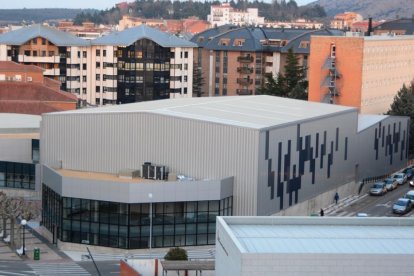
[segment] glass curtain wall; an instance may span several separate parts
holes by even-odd
[[[73,198],[61,197],[43,184],[44,200],[53,202],[43,203],[45,208],[43,220],[52,222],[43,224],[49,229],[50,224],[57,222],[53,219],[60,217],[52,214],[60,212],[54,207],[59,205],[58,201],[62,203],[61,230],[61,240],[65,242],[82,243],[110,247],[130,249],[149,248],[150,222],[150,204],[146,203],[129,204]],[[190,246],[195,245],[210,245],[215,243],[216,215],[232,215],[232,197],[224,199],[215,201],[156,203],[152,203],[152,247]],[[50,193],[56,194],[51,197]]]
[[[10,162],[4,161],[0,161],[0,187],[35,190],[35,164],[25,163]]]
[[[162,47],[151,40],[147,39],[138,40],[128,47],[118,47],[116,54],[118,61],[118,80],[117,103],[128,103],[169,98],[170,88],[169,89],[170,73],[170,49]]]

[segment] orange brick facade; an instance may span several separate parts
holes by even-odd
[[[325,81],[330,71],[324,66],[331,54],[332,45],[335,45],[335,66],[339,76],[334,83],[340,95],[332,98],[334,103],[358,108],[361,114],[383,114],[387,112],[396,94],[403,85],[409,85],[414,77],[414,39],[410,37],[390,37],[386,36],[364,37],[322,37],[314,36],[311,45],[309,80],[309,100],[317,102],[329,102],[328,91]]]

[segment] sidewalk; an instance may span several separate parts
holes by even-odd
[[[332,215],[346,207],[368,196],[368,194],[363,194],[361,195],[351,195],[349,196],[339,200],[338,203],[338,204],[333,203],[327,207],[323,209],[326,216],[328,215]]]

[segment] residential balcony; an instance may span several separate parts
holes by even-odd
[[[251,95],[253,94],[253,90],[245,89],[237,89],[236,92],[238,95]]]
[[[252,74],[253,72],[253,68],[245,67],[238,67],[237,70],[238,73],[245,74]]]
[[[60,63],[60,57],[58,56],[33,56],[19,55],[18,57],[18,61],[21,62],[25,62],[42,63]]]
[[[266,66],[265,68],[265,72],[266,74],[273,73],[273,67],[269,66]]]
[[[43,75],[50,76],[59,76],[60,74],[60,69],[58,68],[54,68],[50,69],[45,69],[45,72],[44,70]]]
[[[243,63],[249,63],[253,62],[254,59],[253,56],[239,56],[237,59],[238,62]]]
[[[247,85],[251,85],[253,83],[253,79],[238,78],[237,81],[238,84],[246,86]]]

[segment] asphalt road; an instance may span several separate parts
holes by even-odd
[[[414,189],[414,188],[409,186],[408,182],[398,186],[398,188],[393,191],[389,191],[383,196],[373,196],[369,195],[366,197],[360,200],[341,210],[336,212],[336,214],[332,214],[332,216],[355,216],[359,213],[365,213],[372,217],[397,217],[401,216],[392,213],[392,207],[394,203],[398,198],[402,197],[409,191]],[[414,216],[414,211],[412,211],[402,216]]]

